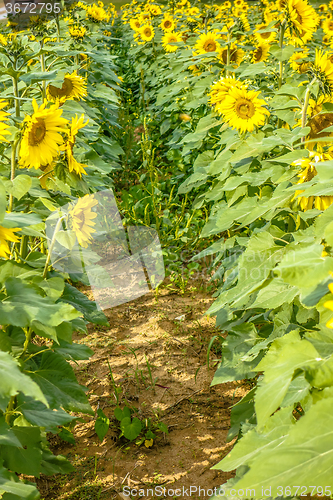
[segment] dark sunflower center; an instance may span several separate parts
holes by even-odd
[[[239,118],[244,119],[249,119],[255,114],[255,110],[254,106],[252,102],[245,99],[243,99],[236,103],[236,112]]]
[[[150,28],[146,28],[144,31],[144,35],[147,37],[150,37],[151,36],[151,32]]]
[[[167,29],[171,27],[172,26],[172,22],[170,20],[166,20],[164,24],[165,28],[167,28]]]
[[[211,52],[216,50],[216,43],[213,41],[208,41],[204,44],[204,48],[206,52]]]
[[[264,39],[268,39],[270,37],[271,33],[269,32],[262,32],[264,33],[259,33],[260,37]]]
[[[256,61],[260,61],[261,58],[263,54],[263,51],[261,47],[258,47],[254,52],[254,58]]]
[[[45,136],[46,132],[46,128],[44,120],[40,119],[37,119],[37,122],[33,124],[31,130],[29,134],[28,141],[30,146],[36,146],[41,143]]]

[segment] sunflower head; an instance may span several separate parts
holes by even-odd
[[[144,25],[140,28],[139,32],[143,41],[147,42],[151,41],[154,37],[155,34],[154,29],[151,25],[147,24],[145,25]]]
[[[208,34],[203,33],[199,38],[195,45],[196,53],[199,54],[203,54],[213,52],[217,52],[219,48],[220,50],[220,45],[218,41],[218,36],[214,33],[206,33]]]
[[[47,96],[49,100],[55,102],[59,100],[64,103],[67,100],[74,100],[72,99],[80,100],[87,96],[87,86],[86,79],[78,75],[76,71],[71,74],[66,74],[61,88],[49,84],[47,88]]]
[[[97,217],[97,213],[93,212],[93,208],[98,205],[98,201],[93,196],[88,194],[83,197],[78,199],[77,204],[69,206],[69,227],[75,232],[79,245],[84,248],[88,248],[88,244],[92,242],[93,238],[92,234],[96,231],[93,226],[95,226],[95,222],[92,221]]]
[[[311,68],[313,75],[319,83],[324,94],[332,95],[333,89],[333,63],[330,58],[332,54],[316,49],[315,61]]]
[[[173,44],[176,43],[182,42],[182,38],[181,34],[174,32],[166,32],[164,36],[162,38],[162,43],[163,47],[166,52],[175,52],[178,48],[178,46]]]
[[[251,62],[255,64],[256,63],[262,62],[267,60],[269,52],[270,44],[264,43],[258,43],[256,47],[252,53],[252,55]]]

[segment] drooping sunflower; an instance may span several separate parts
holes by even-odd
[[[264,43],[259,43],[256,47],[252,53],[251,62],[255,64],[256,63],[262,62],[267,60],[269,52],[270,46],[270,44]]]
[[[214,33],[208,33],[206,34],[204,33],[200,35],[200,36],[194,47],[194,50],[195,48],[197,54],[202,54],[206,53],[215,52],[219,50],[220,49],[220,45],[218,41],[219,36]]]
[[[19,237],[14,234],[16,232],[21,230],[21,228],[6,228],[2,226],[0,226],[0,257],[7,259],[11,252],[9,247],[8,240],[9,242],[13,242],[15,243],[20,241]]]
[[[68,120],[61,117],[62,111],[57,103],[46,109],[46,100],[39,108],[35,99],[32,100],[34,112],[32,116],[25,117],[24,122],[25,126],[21,142],[19,165],[23,168],[33,168],[37,169],[41,166],[52,163],[53,159],[58,155],[60,148],[64,142],[61,133],[67,131],[66,127]]]
[[[10,135],[9,131],[8,130],[8,124],[4,123],[8,119],[9,113],[1,110],[8,105],[8,102],[4,101],[5,100],[0,100],[0,141],[3,141],[8,142],[6,138],[5,139],[5,135]]]
[[[333,125],[333,113],[327,112],[322,112],[324,103],[332,103],[332,98],[329,96],[321,95],[316,101],[312,99],[309,100],[309,104],[307,112],[308,120],[307,125],[311,129],[309,134],[307,137],[307,141],[315,140],[312,142],[307,142],[307,149],[313,150],[317,144],[322,147],[332,142],[329,137],[332,137],[332,133],[323,132],[326,128]],[[323,138],[328,137],[327,143]],[[319,139],[322,139],[318,142],[315,142]]]
[[[333,157],[327,153],[310,152],[309,153],[309,157],[294,161],[292,165],[301,167],[303,170],[298,174],[299,180],[296,184],[302,184],[312,180],[317,173],[316,166],[319,162],[332,160]],[[300,196],[305,190],[296,190],[293,200],[297,199],[300,208],[304,211],[314,208],[321,210],[326,210],[333,202],[333,196],[310,196],[308,197]]]
[[[264,31],[267,27],[268,26],[264,23],[260,23],[262,24],[257,25],[254,32],[254,35],[258,42],[270,43],[275,39],[277,35],[276,31]]]
[[[289,61],[292,69],[297,72],[301,74],[305,73],[309,70],[310,66],[310,62],[306,61],[306,57],[307,59],[309,55],[309,49],[304,49],[304,50],[296,52],[292,55]]]
[[[259,92],[242,88],[240,88],[236,87],[231,88],[223,101],[219,104],[219,110],[224,116],[226,122],[233,128],[241,132],[252,131],[257,127],[264,125],[266,117],[270,115],[269,111],[265,108],[266,104],[263,99],[258,98]]]
[[[231,65],[235,68],[237,68],[243,59],[245,54],[244,50],[238,47],[235,43],[231,43],[230,48],[230,65]],[[228,49],[229,48],[225,47],[224,48],[220,48],[218,51],[218,57],[221,62],[225,65],[227,64],[228,58]]]
[[[168,52],[174,52],[178,49],[178,45],[173,45],[173,43],[182,42],[182,38],[181,34],[174,32],[166,32],[164,36],[162,38],[162,45],[165,51]]]
[[[307,0],[287,0],[285,10],[286,17],[289,30],[288,37],[297,45],[302,45],[308,42],[312,38],[313,34],[316,30],[319,23],[319,17],[313,7],[308,4]]]
[[[69,26],[69,33],[72,38],[76,40],[82,41],[84,37],[87,32],[87,29],[83,26],[79,26],[75,25],[73,26]]]
[[[78,199],[77,203],[69,208],[69,214],[70,218],[69,223],[70,228],[75,232],[79,245],[83,247],[83,248],[87,248],[89,243],[93,240],[92,232],[93,233],[97,231],[92,227],[96,224],[92,221],[97,217],[97,213],[93,212],[92,208],[98,205],[98,201],[93,196],[88,194],[83,197]]]
[[[175,21],[171,15],[166,13],[163,18],[160,25],[161,29],[166,32],[173,32],[175,29],[176,25]]]
[[[209,103],[213,106],[215,106],[215,109],[218,113],[223,114],[220,110],[220,106],[223,101],[228,94],[230,89],[234,87],[247,89],[247,85],[240,81],[235,79],[235,77],[223,77],[218,81],[213,84],[210,89],[210,93],[208,95],[210,98]]]
[[[67,100],[80,100],[87,96],[87,86],[86,79],[78,75],[77,71],[73,71],[73,73],[65,75],[63,84],[61,88],[49,84],[47,88],[47,96],[49,100],[55,102],[59,100],[64,103]]]
[[[320,83],[323,93],[331,95],[333,91],[333,63],[330,59],[331,54],[318,49],[316,48],[315,61],[311,69],[314,75]]]
[[[79,130],[84,127],[88,124],[89,120],[84,123],[84,116],[83,113],[79,119],[76,114],[75,118],[72,117],[72,122],[68,133],[68,137],[65,143],[63,148],[66,154],[68,165],[69,172],[75,172],[81,179],[82,174],[86,174],[85,167],[87,168],[87,165],[80,163],[74,158],[73,154],[73,150],[76,139],[76,134],[77,136]]]
[[[139,32],[143,41],[147,42],[151,41],[154,37],[155,34],[154,29],[151,25],[146,24],[140,28]]]

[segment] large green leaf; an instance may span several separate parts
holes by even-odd
[[[41,497],[39,493],[35,486],[29,484],[25,484],[19,481],[16,474],[9,471],[3,467],[1,459],[0,462],[0,495],[3,495],[3,499],[9,498],[17,500],[37,500]]]
[[[14,426],[13,431],[21,444],[20,448],[9,445],[2,445],[0,449],[0,458],[3,459],[5,467],[18,473],[33,475],[39,478],[42,455],[41,444],[41,431],[39,427],[24,427]]]
[[[85,295],[74,287],[67,283],[65,285],[64,292],[60,300],[70,304],[83,314],[85,319],[90,322],[106,326],[109,326],[107,319],[103,312],[98,310],[95,302],[89,300],[86,295]]]
[[[255,408],[259,427],[263,426],[271,414],[279,408],[286,395],[294,373],[297,369],[306,367],[321,357],[312,344],[306,340],[301,340],[297,331],[293,331],[275,340],[272,344],[267,354],[257,367],[257,371],[264,371],[264,377],[259,383],[256,393],[255,400]]]
[[[10,397],[15,396],[21,391],[26,395],[42,402],[48,406],[47,400],[40,388],[30,377],[20,371],[20,366],[17,360],[13,358],[10,354],[0,351],[0,378],[1,382],[0,387],[0,398],[1,403],[9,400]],[[0,409],[5,412],[7,404],[0,404]]]
[[[77,383],[75,375],[72,368],[66,360],[61,355],[54,352],[46,351],[41,356],[40,364],[31,368],[31,377],[40,387],[48,401],[51,408],[56,409],[63,409],[70,411],[93,413],[85,394],[85,388]]]
[[[48,408],[42,403],[26,396],[24,397],[20,393],[17,398],[18,407],[23,414],[27,421],[36,426],[43,427],[48,432],[55,432],[58,426],[66,425],[73,421],[76,417],[73,416],[61,409],[56,410],[52,410]],[[1,444],[1,437],[0,442]]]
[[[0,303],[0,323],[6,325],[11,324],[15,326],[25,327],[31,325],[33,321],[38,321],[48,326],[57,326],[65,320],[69,321],[80,316],[80,312],[76,310],[70,305],[62,302],[56,303],[49,297],[44,297],[36,291],[34,287],[25,283],[19,279],[15,278],[8,278],[5,284],[7,293],[7,298]]]
[[[246,458],[241,462],[250,468],[235,485],[238,488],[253,488],[258,492],[256,497],[264,498],[271,497],[276,498],[278,494],[278,488],[296,485],[300,485],[306,487],[308,493],[316,494],[317,490],[311,489],[319,487],[331,487],[333,471],[333,415],[332,410],[333,398],[325,398],[313,405],[303,417],[287,431],[283,440],[278,442],[278,446],[274,446],[263,449],[255,456]],[[254,434],[252,442],[248,442],[247,448],[257,449],[257,438]],[[276,430],[279,431],[279,425]]]

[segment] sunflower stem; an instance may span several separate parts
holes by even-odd
[[[45,56],[43,52],[40,56],[40,59],[41,71],[44,72],[46,71],[45,64]],[[46,82],[44,79],[42,82],[42,93],[43,103],[46,98]],[[43,47],[43,39],[40,43],[41,45],[41,50]]]
[[[279,46],[282,52],[283,46],[283,42],[285,30],[285,22],[284,20],[281,24],[280,29]],[[279,61],[279,75],[278,88],[280,89],[282,85],[283,79],[283,61]]]
[[[306,90],[304,98],[304,102],[302,110],[302,128],[304,128],[306,127],[307,117],[307,111],[309,103],[309,101],[311,93],[311,89],[316,80],[316,78],[314,78],[309,84]],[[302,137],[302,142],[305,142],[305,136]]]
[[[5,420],[8,425],[10,424],[10,422],[12,414],[14,408],[15,400],[16,396],[11,396],[10,400],[7,407],[5,414]]]
[[[14,141],[12,145],[11,156],[11,174],[10,179],[12,182],[15,178],[16,164],[16,156],[17,148],[20,139],[19,138]],[[14,195],[10,194],[9,199],[9,203],[8,212],[11,212],[13,207],[13,196]]]
[[[42,274],[43,279],[45,279],[47,275],[48,267],[50,263],[51,258],[53,249],[56,242],[56,238],[57,234],[60,229],[61,224],[65,216],[61,216],[63,217],[60,217],[57,223],[53,234],[46,261],[44,268],[43,275]]]
[[[13,91],[15,98],[15,115],[17,118],[20,117],[20,109],[19,94],[18,85],[18,81],[16,77],[12,77],[13,87]]]

